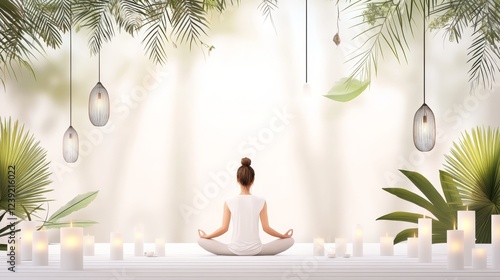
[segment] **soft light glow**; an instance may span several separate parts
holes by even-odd
[[[113,244],[117,246],[120,246],[122,243],[121,239],[117,238],[116,238],[113,240]]]
[[[69,126],[69,127],[66,131],[63,138],[63,156],[65,161],[69,163],[73,163],[77,161],[79,154],[79,139],[78,134],[75,129],[71,126]]]
[[[91,122],[94,126],[102,126],[106,125],[109,119],[110,113],[110,103],[109,96],[107,91],[99,81],[91,92],[89,96],[89,107],[88,105],[89,118]]]
[[[78,238],[74,237],[76,236],[70,235],[70,237],[69,235],[65,241],[65,244],[70,248],[75,248],[80,245]]]
[[[33,232],[29,231],[28,231],[24,234],[23,239],[24,237],[24,241],[32,241],[33,236]]]

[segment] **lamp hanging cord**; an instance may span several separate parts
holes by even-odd
[[[305,40],[306,44],[305,45],[305,81],[307,84],[308,80],[308,0],[306,0],[305,13]]]
[[[426,17],[425,0],[423,3],[423,101],[425,105],[426,84],[425,82],[426,74],[426,42],[425,37],[426,21]]]
[[[69,90],[70,88],[70,126],[72,126],[72,27],[70,23],[69,37],[70,41],[70,79]]]
[[[98,52],[98,82],[100,82],[100,49]]]

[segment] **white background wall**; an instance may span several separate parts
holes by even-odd
[[[364,226],[366,242],[378,242],[378,237],[387,233],[393,235],[410,224],[374,220],[378,217],[396,210],[419,210],[383,191],[382,187],[397,186],[416,190],[397,170],[401,168],[421,172],[439,187],[438,172],[451,145],[463,131],[479,125],[499,126],[499,114],[495,107],[500,100],[500,90],[469,92],[466,59],[468,39],[461,44],[449,43],[442,33],[429,33],[427,53],[427,102],[436,115],[439,135],[436,147],[429,153],[418,153],[412,142],[412,124],[414,113],[422,104],[422,47],[420,35],[413,40],[408,62],[400,65],[389,54],[379,65],[379,74],[373,81],[370,89],[351,102],[339,103],[323,97],[335,81],[350,73],[345,57],[359,42],[352,40],[355,30],[349,28],[352,14],[343,16],[340,23],[341,45],[336,47],[331,39],[337,31],[335,1],[317,0],[309,2],[309,90],[304,90],[305,70],[305,53],[304,0],[280,1],[274,16],[276,31],[257,8],[259,1],[246,1],[222,15],[214,15],[207,43],[216,47],[209,55],[203,48],[182,46],[168,48],[169,59],[165,66],[156,66],[147,59],[139,39],[121,34],[102,49],[101,81],[110,93],[112,108],[110,121],[105,128],[92,127],[87,115],[88,94],[97,81],[97,57],[89,55],[85,34],[79,33],[73,37],[73,125],[80,135],[80,159],[74,164],[65,163],[62,157],[62,137],[69,124],[68,93],[68,36],[62,49],[47,52],[46,58],[36,62],[37,81],[28,75],[7,82],[6,90],[0,88],[0,116],[17,119],[29,129],[47,150],[53,174],[51,213],[76,195],[87,191],[100,190],[97,199],[87,208],[73,215],[71,219],[93,219],[100,223],[84,231],[96,235],[97,242],[107,242],[110,231],[121,231],[132,242],[134,226],[143,225],[147,242],[163,236],[169,242],[195,242],[198,227],[210,232],[220,225],[223,201],[239,192],[235,179],[235,164],[244,156],[250,156],[257,176],[252,192],[267,198],[271,226],[282,232],[293,227],[297,242],[310,242],[315,237],[325,237],[327,242],[341,236],[349,237],[355,223]]]

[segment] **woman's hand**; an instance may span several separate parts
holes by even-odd
[[[198,233],[200,238],[207,238],[207,234],[203,231],[204,230],[198,229]]]
[[[293,233],[293,229],[289,229],[286,233],[282,235],[282,238],[288,238],[292,237]]]

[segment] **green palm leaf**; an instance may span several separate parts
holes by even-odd
[[[166,62],[167,56],[163,46],[169,41],[168,34],[168,28],[170,19],[170,15],[168,9],[168,3],[154,3],[146,7],[146,11],[149,16],[147,20],[145,20],[144,26],[146,26],[146,34],[141,43],[145,44],[146,51],[149,55],[150,59],[157,63],[162,63]]]
[[[450,154],[445,156],[446,161],[445,170],[452,176],[454,181],[457,186],[459,196],[470,209],[476,211],[476,239],[478,243],[491,243],[491,214],[500,214],[500,133],[499,129],[476,127],[471,133],[465,132],[459,142],[453,143]]]
[[[13,124],[10,119],[8,121],[0,119],[0,178],[8,178],[9,170],[15,173],[15,202],[16,206],[13,212],[14,215],[22,219],[26,218],[27,212],[31,213],[36,209],[40,209],[39,205],[50,200],[45,198],[45,194],[53,190],[45,188],[52,182],[49,179],[50,174],[49,169],[49,163],[46,159],[46,152],[28,131],[24,131],[24,126],[20,127],[17,121]],[[0,210],[9,211],[8,203],[9,180],[0,180]]]
[[[98,191],[93,191],[95,192],[90,192],[83,194],[78,195],[55,212],[51,215],[47,221],[47,223],[54,223],[60,219],[67,216],[72,213],[81,209],[87,206],[97,197]]]
[[[457,188],[451,179],[451,175],[445,172],[440,172],[441,185],[448,201],[445,201],[435,188],[425,177],[418,173],[404,170],[400,170],[423,194],[425,198],[408,190],[401,188],[384,188],[384,190],[398,197],[424,209],[432,214],[436,218],[432,218],[433,243],[439,243],[446,242],[446,231],[453,228],[456,224],[456,210],[464,207],[458,202],[462,201],[457,197]],[[405,222],[417,224],[419,218],[423,218],[423,214],[401,211],[397,211],[379,217],[377,220],[384,220]],[[414,228],[402,230],[395,238],[393,243],[398,243],[407,239],[415,233]]]
[[[185,1],[172,2],[173,13],[171,19],[171,24],[173,28],[173,32],[177,35],[177,39],[182,43],[187,41],[191,47],[193,43],[200,43],[200,37],[207,34],[204,30],[208,28],[208,22],[206,18],[206,13],[203,2],[202,0],[183,0]]]
[[[441,213],[439,213],[439,217],[435,216],[439,219],[443,219],[450,222],[454,222],[450,216],[452,212],[446,202],[436,189],[425,177],[420,174],[416,172],[408,171],[404,170],[400,170],[427,198]],[[432,209],[426,209],[430,211]]]
[[[358,22],[352,27],[362,27],[360,32],[354,38],[364,37],[362,44],[358,49],[351,53],[347,60],[354,63],[350,78],[359,77],[364,80],[371,79],[372,69],[377,76],[377,65],[380,58],[384,59],[384,51],[389,51],[400,63],[403,58],[406,62],[406,54],[409,49],[406,33],[413,35],[413,28],[422,26],[421,20],[416,21],[414,13],[418,11],[421,15],[425,4],[427,17],[432,16],[429,20],[429,30],[443,29],[445,35],[452,41],[460,42],[464,34],[469,34],[468,29],[472,30],[472,42],[468,48],[469,80],[472,89],[480,85],[491,89],[495,83],[495,77],[500,71],[500,52],[498,48],[500,41],[500,2],[492,0],[445,1],[425,0],[378,1],[354,0],[348,2],[348,6],[343,11],[356,11],[357,15],[353,18]],[[358,11],[363,11],[360,17]]]
[[[90,31],[89,46],[92,53],[97,54],[101,48],[103,43],[111,41],[111,40],[115,34],[114,19],[111,13],[110,0],[93,2],[93,5],[89,5],[84,2],[76,2],[72,5],[73,19],[75,23],[78,23],[81,27],[86,28]]]

